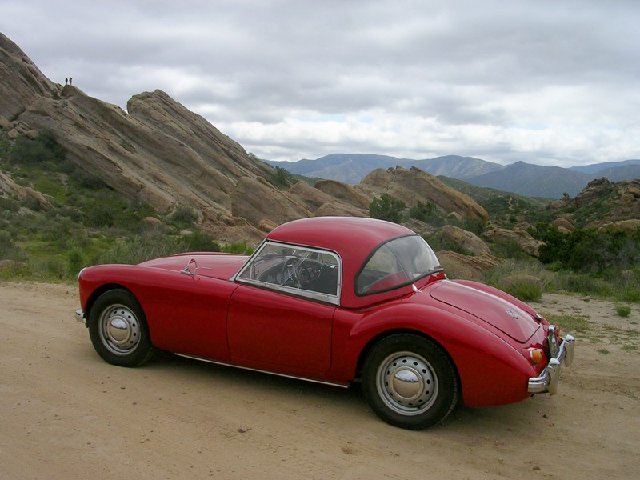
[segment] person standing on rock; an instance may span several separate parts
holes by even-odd
[[[70,77],[69,80],[69,84],[71,87],[72,83],[72,77]]]
[[[65,78],[65,87],[68,83],[68,78]]]

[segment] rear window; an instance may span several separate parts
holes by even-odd
[[[367,261],[357,276],[356,281],[356,295],[363,295],[371,294],[389,290],[414,282],[418,279],[441,269],[437,258],[433,251],[423,238],[417,235],[411,235],[394,239],[379,246]]]

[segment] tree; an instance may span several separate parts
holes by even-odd
[[[372,200],[369,207],[369,213],[371,217],[397,223],[401,222],[403,217],[403,212],[406,207],[405,203],[387,194],[383,194],[381,197],[377,197]]]

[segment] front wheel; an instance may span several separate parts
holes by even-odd
[[[134,367],[145,363],[153,353],[153,347],[150,341],[144,313],[137,300],[130,292],[120,289],[115,289],[103,293],[96,301],[90,310],[89,319],[89,331],[91,340],[96,351],[106,362],[119,366]]]
[[[383,339],[375,345],[365,361],[363,372],[363,390],[365,397],[375,413],[389,424],[407,429],[423,429],[443,421],[454,408],[458,399],[458,383],[455,371],[448,357],[440,347],[426,338],[410,334],[394,334]]]

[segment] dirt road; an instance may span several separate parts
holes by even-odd
[[[105,363],[93,351],[85,327],[71,318],[78,305],[76,288],[57,285],[0,283],[0,479],[199,479],[203,478],[234,479],[414,479],[483,479],[520,478],[635,479],[640,471],[640,366],[639,335],[640,309],[636,304],[629,319],[617,317],[611,303],[556,295],[546,296],[538,308],[545,312],[589,315],[589,325],[578,337],[575,365],[563,375],[560,392],[555,397],[539,396],[511,406],[480,409],[458,408],[443,426],[420,432],[403,431],[379,421],[356,392],[172,357],[161,358],[139,369],[116,368]]]

